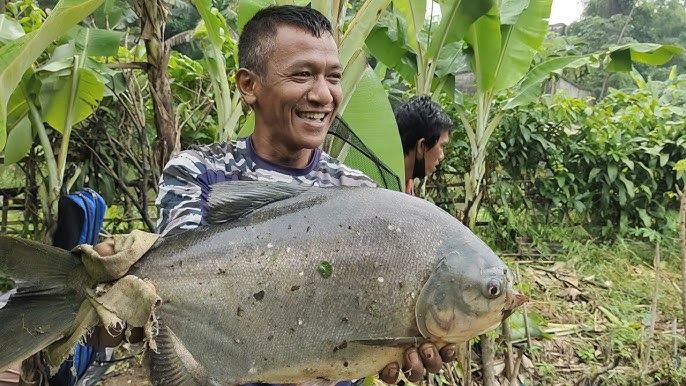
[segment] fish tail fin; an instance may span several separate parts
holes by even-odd
[[[85,271],[79,258],[65,250],[25,239],[4,236],[0,236],[0,275],[9,277],[16,285],[16,291],[9,299],[6,305],[0,309],[0,341],[3,347],[0,351],[0,372],[12,363],[26,358],[65,336],[70,330],[80,306],[85,297],[85,290],[77,287],[86,281]]]

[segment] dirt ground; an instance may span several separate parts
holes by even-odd
[[[132,385],[139,386],[150,386],[148,366],[144,366],[137,358],[131,358],[124,361],[114,363],[103,377],[101,381],[96,384],[100,386],[128,386]]]

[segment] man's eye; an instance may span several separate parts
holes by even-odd
[[[296,76],[301,77],[309,77],[310,75],[310,73],[305,71],[301,72],[300,72],[296,74]]]

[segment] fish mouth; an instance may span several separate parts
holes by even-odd
[[[525,303],[528,302],[529,298],[528,296],[520,293],[516,291],[512,291],[512,295],[507,297],[509,298],[505,307],[502,312],[502,319],[503,321],[509,317],[516,309]]]

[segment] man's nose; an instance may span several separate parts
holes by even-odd
[[[322,106],[330,105],[333,101],[333,94],[331,89],[332,85],[323,77],[316,77],[313,83],[312,87],[308,93],[308,100],[316,103]]]

